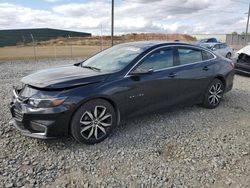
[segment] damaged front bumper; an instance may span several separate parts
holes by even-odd
[[[235,63],[235,71],[236,73],[249,74],[250,76],[250,61],[249,63],[245,62],[241,62],[237,61],[239,62]]]
[[[10,104],[10,109],[12,116],[11,124],[24,135],[27,136],[40,139],[52,139],[68,135],[68,125],[69,119],[68,114],[70,114],[68,108],[63,105],[57,107],[51,108],[34,108],[26,104],[18,95],[18,91],[14,89],[13,94],[14,96]]]

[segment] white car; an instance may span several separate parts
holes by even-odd
[[[209,49],[215,52],[215,53],[220,55],[229,59],[231,59],[231,58],[233,54],[233,49],[228,46],[227,44],[223,43],[200,43],[202,44],[198,44],[201,46]]]
[[[240,50],[236,52],[234,58],[233,56],[233,60],[235,63],[235,69],[236,73],[239,73],[250,75],[250,45],[248,45],[246,46]]]

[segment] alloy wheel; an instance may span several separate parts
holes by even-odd
[[[108,112],[106,107],[102,106],[95,106],[93,110],[91,111],[85,111],[80,120],[80,124],[81,124],[80,128],[80,132],[83,137],[88,140],[91,139],[99,140],[100,139],[106,135],[107,131],[107,130],[112,124],[112,115]]]
[[[210,89],[209,90],[209,95],[208,99],[210,104],[216,106],[220,101],[222,97],[223,93],[222,85],[221,83],[217,83],[213,85],[212,85]]]

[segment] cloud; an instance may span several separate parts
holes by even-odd
[[[53,11],[56,13],[63,14],[61,15],[67,16],[80,17],[88,15],[89,16],[101,18],[105,15],[109,16],[110,14],[110,5],[104,2],[91,2],[89,3],[80,3],[82,4],[76,3],[71,3],[63,5],[60,5],[53,8]]]
[[[53,3],[62,2],[69,1],[67,0],[43,0],[46,2]]]
[[[246,15],[242,14],[248,10],[243,4],[233,2],[229,0],[216,0],[212,1],[208,0],[157,0],[153,1],[145,0],[124,0],[116,2],[115,7],[115,33],[120,34],[131,32],[150,32],[173,33],[230,33],[233,31],[241,32],[245,30]],[[91,32],[99,35],[101,24],[106,35],[110,33],[110,13],[111,6],[109,1],[103,0],[96,1],[88,1],[85,3],[78,3],[70,1],[70,3],[51,4],[50,9],[44,10],[37,8],[36,9],[21,5],[6,3],[0,3],[0,28],[6,29],[11,28],[22,28],[45,27]],[[45,0],[50,2],[61,1],[66,2],[64,0]]]

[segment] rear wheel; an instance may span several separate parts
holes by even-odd
[[[231,59],[231,53],[227,53],[226,56],[226,58]]]
[[[95,99],[97,100],[92,100],[87,102],[80,107],[77,111],[73,117],[71,125],[71,132],[74,138],[78,141],[82,143],[89,144],[93,144],[98,143],[102,141],[109,136],[113,129],[116,125],[117,123],[117,119],[115,111],[112,105],[108,102],[104,100],[100,99]]]
[[[222,99],[224,92],[224,86],[221,80],[217,79],[214,79],[212,83],[210,83],[207,89],[204,97],[203,106],[206,108],[212,109],[218,107]]]

